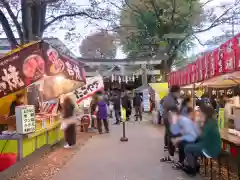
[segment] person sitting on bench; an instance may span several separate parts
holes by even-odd
[[[203,121],[204,119],[204,126],[203,124],[202,134],[199,138],[197,143],[193,144],[188,144],[186,145],[184,150],[186,157],[187,162],[187,166],[185,166],[183,170],[188,174],[192,176],[195,176],[197,172],[197,168],[196,163],[197,163],[196,158],[202,155],[206,156],[208,158],[217,158],[219,155],[221,151],[221,139],[219,130],[216,118],[215,111],[211,106],[212,105],[207,105],[203,103],[201,103],[199,107],[200,109],[200,119],[201,117]]]
[[[194,112],[193,108],[189,107],[188,106],[183,117],[183,115],[179,115],[178,118],[173,118],[173,121],[170,127],[172,134],[176,137],[174,137],[171,139],[174,145],[179,147],[179,161],[173,165],[173,168],[176,169],[180,169],[182,168],[184,164],[185,156],[184,149],[187,144],[190,144],[195,143],[200,134],[200,129],[194,121],[193,122],[194,116]]]

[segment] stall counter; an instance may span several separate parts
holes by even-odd
[[[25,135],[16,134],[10,135],[0,135],[0,151],[3,153],[16,153],[17,155],[17,160],[20,160],[25,157],[31,154],[36,150],[40,148],[45,145],[53,145],[57,143],[62,140],[64,136],[62,130],[60,130],[60,121],[56,122],[52,125],[37,131],[36,132]]]

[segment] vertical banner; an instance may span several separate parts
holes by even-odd
[[[150,90],[147,89],[143,90],[143,108],[145,112],[149,112],[150,110],[150,102],[149,95],[149,91]]]
[[[203,62],[203,74],[204,72],[203,79],[205,80],[209,78],[209,54],[211,53],[206,53],[205,55],[204,53]]]
[[[195,67],[196,71],[195,72],[195,82],[199,82],[199,58],[198,58],[195,63]]]
[[[218,125],[220,129],[224,128],[225,121],[224,118],[224,108],[219,108],[218,121]]]
[[[196,62],[194,62],[193,64],[192,62],[192,66],[191,79],[191,83],[196,83]]]
[[[204,67],[203,66],[204,62],[203,64],[204,60],[204,58],[202,55],[199,59],[199,81],[202,81],[203,79],[203,74],[204,76],[203,69]]]
[[[235,68],[235,51],[233,49],[233,40],[231,39],[229,40],[225,43],[220,46],[220,47],[222,50],[223,67],[223,72],[225,73],[232,72]]]
[[[238,70],[240,69],[240,33],[236,35],[233,40],[233,47],[235,54],[235,69]]]
[[[213,52],[214,63],[215,65],[214,64],[215,72],[215,76],[218,76],[222,74],[223,72],[223,59],[221,58],[222,50],[220,48],[216,48]]]
[[[214,51],[212,51],[209,56],[209,78],[216,76],[215,75],[215,64]]]

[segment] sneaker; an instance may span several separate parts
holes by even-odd
[[[168,156],[166,157],[164,157],[160,159],[160,162],[167,162],[174,163],[174,161],[172,157]]]
[[[188,175],[192,177],[195,177],[197,174],[196,169],[186,166],[184,166],[183,169],[184,172]]]
[[[68,149],[73,147],[68,144],[67,144],[63,146],[65,147],[64,148]]]

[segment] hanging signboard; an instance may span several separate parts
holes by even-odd
[[[104,84],[102,76],[94,76],[96,77],[89,78],[87,79],[87,83],[83,86],[77,89],[73,92],[76,97],[76,103],[79,104],[82,100],[87,98],[87,97],[91,96],[97,92],[102,91],[100,90],[104,90]]]
[[[85,82],[85,72],[82,65],[77,61],[72,60],[68,57],[60,55],[57,51],[50,47],[47,43],[43,42],[34,42],[21,49],[17,49],[16,51],[13,51],[0,59],[0,98],[7,95],[18,91],[26,87],[42,78],[46,75],[49,76],[62,75],[66,78],[72,80],[83,82]]]
[[[143,108],[145,112],[149,112],[150,110],[150,106],[149,93],[148,89],[144,89],[146,90],[143,90]]]

